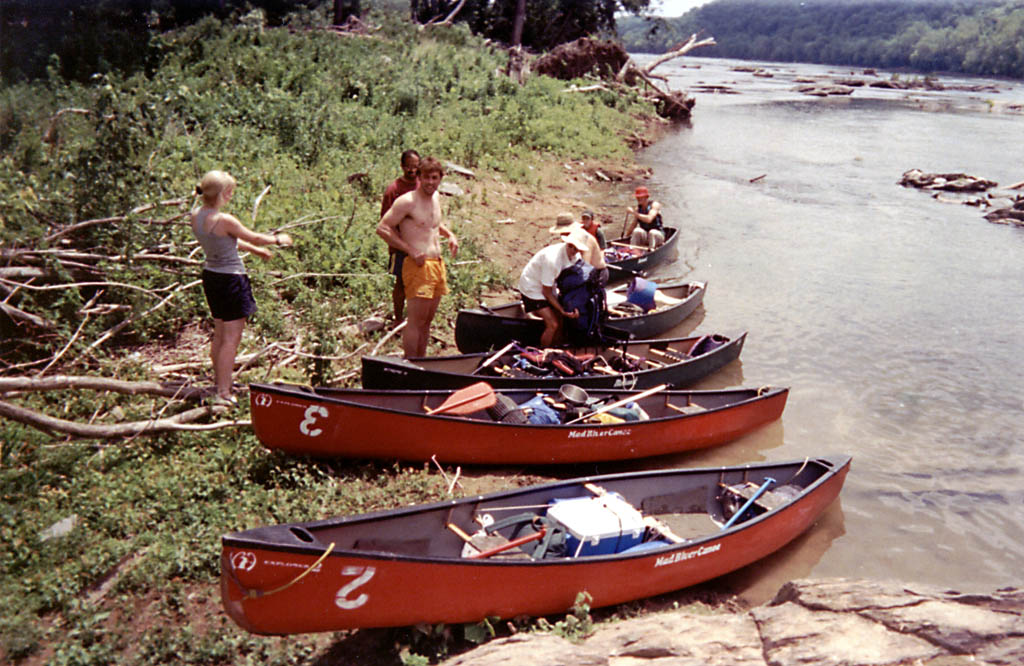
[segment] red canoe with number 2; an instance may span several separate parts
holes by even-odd
[[[477,622],[485,618],[547,615],[567,611],[583,591],[590,595],[592,607],[608,606],[668,592],[715,578],[768,556],[811,527],[839,494],[850,465],[849,456],[839,455],[802,460],[715,468],[645,471],[590,477],[378,513],[258,528],[222,537],[222,601],[230,617],[245,630],[265,634],[284,634],[433,623]]]

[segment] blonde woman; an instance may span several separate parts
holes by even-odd
[[[229,173],[214,170],[204,175],[196,190],[202,204],[193,210],[191,216],[192,229],[206,255],[202,276],[203,289],[214,320],[214,331],[211,347],[211,355],[216,393],[209,401],[213,405],[233,406],[238,403],[232,394],[232,374],[236,354],[247,318],[257,310],[250,283],[238,250],[248,251],[264,259],[272,258],[272,253],[263,247],[269,245],[292,246],[292,238],[287,234],[267,234],[251,231],[232,215],[222,212],[221,208],[231,200],[236,183]]]

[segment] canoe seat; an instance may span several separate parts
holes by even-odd
[[[682,405],[678,405],[670,403],[666,403],[667,407],[677,412],[684,414],[693,414],[705,411],[707,409],[697,404]]]
[[[766,511],[778,508],[790,502],[794,496],[800,492],[798,488],[791,486],[781,486],[765,491],[753,504]],[[745,484],[733,486],[725,484],[720,484],[723,489],[745,501],[750,499],[759,489],[758,485],[748,482]]]
[[[670,349],[663,349],[665,350],[651,348],[649,352],[667,359],[669,359],[673,362],[685,361],[689,359],[689,355]]]

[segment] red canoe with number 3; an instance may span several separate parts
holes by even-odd
[[[441,462],[487,464],[552,464],[609,461],[669,454],[719,445],[735,439],[781,417],[789,393],[787,388],[770,387],[701,391],[649,390],[644,392],[593,388],[584,394],[595,412],[602,404],[648,393],[635,401],[649,419],[611,423],[582,422],[541,424],[514,422],[505,414],[482,408],[467,414],[428,413],[428,409],[437,409],[453,392],[444,390],[414,390],[396,391],[357,389],[310,388],[283,384],[254,384],[250,386],[251,419],[256,436],[266,447],[291,453],[317,456],[427,461],[434,457]],[[535,390],[495,390],[485,387],[512,408],[539,396],[554,404],[554,415],[565,418],[565,399],[557,389]]]
[[[485,618],[547,615],[567,611],[583,591],[590,595],[592,607],[614,605],[687,587],[739,569],[780,549],[813,525],[839,494],[850,465],[849,456],[839,455],[804,460],[702,469],[645,471],[581,478],[527,488],[369,514],[259,528],[226,535],[222,538],[221,583],[223,604],[230,617],[248,632],[284,634],[433,623],[477,622]]]

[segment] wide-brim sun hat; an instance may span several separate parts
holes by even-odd
[[[562,236],[563,241],[572,245],[582,252],[589,250],[588,238],[587,240],[588,232],[577,226],[570,231],[569,233]]]
[[[559,234],[568,233],[575,221],[571,213],[563,212],[557,215],[555,224],[549,228],[549,232]]]

